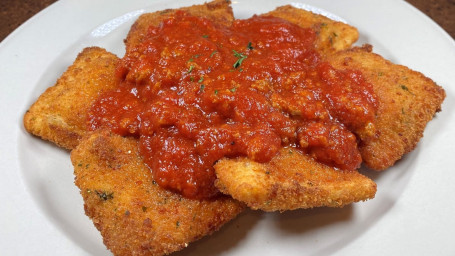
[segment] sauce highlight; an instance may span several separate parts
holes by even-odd
[[[358,168],[362,160],[358,149],[356,133],[361,133],[367,126],[371,129],[377,106],[376,100],[371,87],[357,70],[340,71],[335,69],[321,57],[314,47],[316,36],[314,30],[302,28],[278,18],[253,16],[249,19],[235,21],[231,27],[224,27],[214,24],[208,19],[190,16],[183,12],[177,12],[175,16],[164,21],[157,27],[150,27],[144,41],[127,53],[119,63],[116,73],[119,83],[117,90],[102,94],[92,107],[88,115],[90,129],[107,128],[123,136],[134,136],[139,138],[140,150],[145,162],[151,169],[157,183],[162,187],[176,191],[189,198],[209,198],[219,194],[213,183],[216,178],[213,167],[215,162],[224,157],[246,156],[255,161],[267,162],[284,146],[295,147],[314,157],[318,161],[341,169],[352,170]]]

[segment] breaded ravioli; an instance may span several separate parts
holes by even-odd
[[[83,50],[72,64],[58,80],[56,84],[45,91],[30,108],[24,116],[24,125],[27,131],[33,134],[67,149],[72,149],[77,146],[81,137],[87,132],[87,113],[93,102],[102,93],[113,89],[118,85],[115,80],[115,69],[118,61],[118,57],[99,47],[90,47]],[[133,26],[126,41],[126,45],[136,45],[149,26],[157,25],[163,20],[170,17],[177,10],[184,10],[194,15],[208,18],[223,25],[230,25],[234,19],[230,2],[223,0],[218,0],[201,5],[196,5],[173,10],[168,10],[142,15]]]
[[[230,195],[234,198],[245,203],[252,209],[260,209],[266,211],[279,211],[326,206],[333,207],[341,207],[351,203],[374,198],[376,191],[376,184],[371,180],[355,171],[345,171],[333,168],[317,162],[310,157],[293,148],[284,148],[268,163],[259,163],[252,161],[247,158],[225,159],[220,160],[215,166],[217,178],[216,183],[217,188],[224,193]]]
[[[422,74],[401,65],[394,64],[380,56],[371,52],[371,46],[341,51],[327,58],[331,64],[337,69],[356,69],[361,71],[366,79],[371,83],[379,103],[376,118],[374,123],[376,130],[375,135],[360,142],[359,147],[363,160],[368,167],[377,170],[383,170],[391,166],[405,154],[414,149],[422,136],[426,125],[435,115],[441,109],[441,105],[445,97],[445,91],[433,81]]]
[[[106,91],[111,90],[117,85],[115,81],[115,69],[118,59],[115,55],[99,47],[91,47],[83,50],[78,56],[72,65],[67,69],[54,86],[48,88],[29,109],[26,113],[23,120],[26,130],[33,134],[67,149],[72,149],[78,144],[80,139],[88,130],[86,122],[86,114],[92,103],[100,94]]]
[[[354,170],[346,171],[317,162],[312,155],[291,147],[281,148],[271,161],[259,163],[238,154],[231,154],[217,161],[208,161],[210,169],[213,162],[216,175],[215,186],[226,195],[204,200],[189,199],[159,186],[151,168],[144,163],[144,151],[138,148],[138,134],[125,138],[106,130],[89,131],[88,113],[94,102],[104,92],[113,90],[118,86],[121,68],[115,55],[97,47],[92,47],[83,50],[54,86],[45,91],[24,115],[24,124],[28,132],[68,149],[72,149],[71,158],[74,168],[75,182],[83,195],[85,211],[102,235],[105,245],[116,255],[161,255],[168,254],[186,247],[189,243],[213,232],[240,213],[246,207],[268,211],[279,211],[326,206],[339,207],[355,202],[372,199],[376,192],[376,183]],[[263,15],[278,17],[305,28],[312,28],[316,33],[316,47],[321,59],[340,70],[359,70],[372,86],[378,100],[378,107],[373,124],[352,131],[352,143],[359,159],[358,165],[362,159],[369,167],[379,170],[387,168],[416,146],[426,125],[440,109],[445,95],[444,90],[428,78],[403,66],[396,65],[371,52],[371,47],[349,49],[358,38],[357,29],[346,24],[291,6],[283,6]],[[216,0],[205,4],[144,14],[135,22],[125,40],[127,53],[134,52],[143,41],[151,26],[158,26],[164,19],[187,15],[176,11],[181,9],[190,15],[207,18],[220,25],[229,26],[234,22],[230,1]],[[197,54],[187,59],[182,58],[187,66],[182,71],[192,83],[198,81],[195,92],[210,92],[209,79],[194,75],[198,70],[193,61],[201,56]],[[232,72],[244,72],[243,67],[254,58],[229,48],[236,60],[229,64]],[[224,93],[214,89],[210,97],[219,97],[242,92],[236,85]],[[257,50],[256,45],[244,42],[244,51]],[[296,145],[277,139],[277,150],[284,145]],[[210,58],[218,56],[216,50],[204,57]],[[259,89],[264,85],[258,80],[253,89]],[[228,145],[243,145],[226,139]],[[161,152],[160,144],[155,141],[153,145],[158,145],[156,152]],[[150,111],[150,115],[158,117],[160,113]],[[169,142],[168,137],[162,137],[160,142]],[[299,138],[298,143],[305,145],[306,140]],[[342,163],[348,157],[340,157]],[[188,157],[173,157],[179,160]],[[188,143],[190,151],[194,145]],[[168,111],[174,114],[180,111]],[[112,120],[112,114],[106,120]]]
[[[327,53],[347,49],[349,48],[358,40],[359,34],[356,28],[344,23],[332,20],[322,15],[316,14],[306,10],[294,7],[290,5],[286,5],[277,8],[269,13],[263,14],[265,16],[269,16],[278,17],[305,28],[313,28],[317,34],[316,47],[320,52]]]
[[[83,50],[72,64],[59,79],[55,85],[47,89],[28,110],[24,117],[24,123],[26,130],[33,134],[67,149],[73,149],[88,129],[86,114],[92,103],[100,94],[117,86],[115,82],[115,68],[119,59],[113,54],[99,47],[91,47]],[[234,20],[230,1],[218,0],[204,4],[144,14],[140,16],[131,29],[125,41],[127,49],[135,46],[142,40],[149,26],[157,25],[163,20],[170,17],[177,10],[184,10],[190,14],[208,18],[219,24],[229,26]],[[312,27],[319,31],[317,42],[332,41],[338,50],[350,46],[357,38],[355,29],[345,24],[332,21],[324,16],[313,14],[309,12],[289,6],[284,6],[269,13],[268,15],[279,17],[295,23],[303,27]],[[319,48],[328,51],[331,46],[320,42]],[[327,39],[327,33],[337,33],[337,38]]]
[[[154,182],[150,169],[144,164],[138,151],[137,140],[130,138],[125,138],[106,131],[98,131],[85,137],[71,155],[75,176],[75,184],[79,187],[85,203],[84,207],[86,212],[102,235],[105,245],[116,255],[164,255],[184,248],[191,242],[199,239],[217,230],[224,224],[232,219],[244,209],[244,205],[229,197],[223,196],[209,200],[199,200],[187,199],[175,193],[163,189]]]
[[[140,16],[132,26],[125,41],[127,51],[131,50],[143,40],[150,26],[158,26],[161,21],[171,17],[179,10],[184,11],[191,15],[199,17],[203,17],[213,21],[214,23],[226,26],[230,26],[234,20],[233,12],[231,6],[231,1],[227,0],[216,0],[200,5],[194,5],[189,7],[185,7],[177,9],[168,9],[151,13],[147,13]]]

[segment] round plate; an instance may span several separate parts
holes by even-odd
[[[455,255],[455,217],[455,204],[451,203],[455,188],[454,157],[455,134],[450,130],[455,127],[453,82],[455,78],[455,42],[431,20],[403,1],[340,1],[320,0],[298,1],[253,1],[239,0],[233,2],[235,17],[242,18],[269,11],[280,5],[289,4],[319,12],[345,21],[359,29],[360,37],[358,44],[368,43],[374,45],[374,51],[395,62],[422,72],[444,88],[448,94],[440,113],[430,122],[418,147],[387,171],[379,173],[367,170],[360,170],[378,183],[376,199],[338,209],[323,208],[276,213],[265,213],[258,211],[247,211],[212,235],[192,244],[177,255],[399,255]],[[83,211],[83,201],[76,186],[68,152],[28,134],[22,124],[23,114],[42,92],[56,81],[84,47],[96,45],[122,56],[124,52],[123,40],[136,17],[145,12],[198,4],[203,1],[151,1],[141,0],[128,1],[116,0],[80,1],[60,0],[29,20],[0,44],[1,101],[3,121],[0,129],[3,135],[0,147],[3,175],[0,179],[0,227],[0,250],[3,255],[109,255],[98,232]]]

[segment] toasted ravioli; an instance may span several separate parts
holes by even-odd
[[[355,171],[343,171],[319,163],[310,157],[293,148],[284,148],[268,163],[257,163],[246,158],[222,159],[215,166],[217,179],[215,184],[220,191],[238,200],[246,203],[251,209],[260,209],[266,211],[282,211],[303,208],[310,208],[323,206],[340,207],[355,202],[373,198],[376,192],[376,184],[371,180]]]
[[[224,224],[233,218],[244,209],[244,205],[229,197],[221,197],[210,200],[190,200],[162,188],[154,182],[151,171],[143,162],[137,148],[137,140],[130,138],[125,138],[106,131],[99,131],[87,136],[71,154],[71,159],[74,167],[75,179],[75,184],[79,187],[85,203],[84,207],[86,213],[92,220],[97,229],[101,232],[105,245],[116,255],[164,255],[184,248],[191,242],[201,238],[217,230]]]
[[[169,9],[141,15],[136,21],[131,28],[125,41],[127,51],[140,43],[145,36],[150,26],[158,26],[163,19],[170,18],[178,10],[184,11],[194,16],[200,17],[204,17],[218,24],[226,26],[230,26],[234,20],[233,12],[229,0],[217,0],[200,5],[194,5],[189,7],[185,7],[177,9]]]
[[[88,129],[86,115],[94,100],[103,92],[111,90],[117,86],[115,79],[115,69],[118,61],[118,57],[99,47],[90,47],[83,50],[72,64],[58,80],[56,84],[45,91],[30,108],[25,114],[23,122],[27,131],[46,140],[50,141],[63,148],[72,149],[77,146],[81,137],[85,135]],[[207,17],[223,25],[230,25],[234,19],[230,5],[230,1],[217,0],[206,4],[180,8],[194,15]],[[150,25],[157,25],[164,19],[171,16],[176,10],[168,10],[142,15],[132,27],[126,40],[126,45],[135,45],[141,40]]]
[[[356,28],[344,23],[332,20],[322,15],[316,14],[306,10],[294,7],[290,5],[286,5],[277,8],[269,13],[263,14],[266,16],[278,17],[305,28],[311,28],[316,31],[317,35],[316,47],[322,52],[327,53],[350,48],[358,39],[359,34]]]
[[[363,160],[368,167],[377,170],[383,170],[391,166],[405,154],[414,149],[422,136],[426,125],[435,115],[441,109],[441,105],[445,97],[445,91],[433,81],[422,74],[403,66],[394,64],[380,56],[371,52],[371,46],[364,47],[338,52],[328,59],[333,66],[340,69],[356,69],[361,71],[366,79],[372,84],[374,92],[377,96],[379,105],[376,119],[374,123],[376,130],[375,135],[361,141],[359,147]]]
[[[101,48],[95,47],[91,47],[83,50],[78,56],[74,62],[64,73],[58,80],[56,84],[46,90],[30,108],[26,113],[23,120],[26,130],[33,134],[67,149],[72,149],[78,144],[81,137],[86,133],[87,129],[86,114],[92,103],[100,94],[106,91],[111,90],[116,86],[115,77],[115,69],[118,58],[113,54]]]

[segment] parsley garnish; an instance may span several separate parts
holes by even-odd
[[[210,55],[210,58],[213,57],[213,56],[217,51],[218,50],[214,50]]]
[[[188,70],[187,73],[191,73],[194,68],[194,65],[191,65]]]
[[[255,49],[252,47],[252,43],[250,41],[247,46],[247,49],[251,50]]]
[[[243,60],[247,58],[247,56],[237,52],[238,51],[232,50],[234,54],[234,56],[238,58],[236,62],[233,65],[234,68],[237,68],[242,64]]]
[[[189,62],[193,62],[195,58],[197,58],[201,55],[199,54],[195,54],[197,55],[193,55],[188,61]]]
[[[208,38],[208,35],[202,35],[203,38]]]
[[[416,95],[413,93],[412,93],[406,85],[400,84],[401,89],[406,91],[412,95]]]
[[[203,91],[205,87],[205,85],[203,84],[200,85],[200,90]]]
[[[218,94],[218,90],[215,90],[214,93],[216,96]]]
[[[113,192],[110,193],[105,191],[101,191],[95,190],[95,193],[99,196],[101,200],[106,201],[110,199],[113,199]]]
[[[204,77],[202,76],[201,76],[198,82],[198,83],[202,83],[204,81]]]

